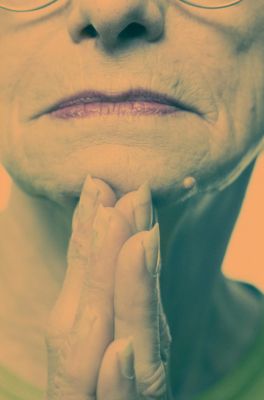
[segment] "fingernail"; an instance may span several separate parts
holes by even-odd
[[[145,259],[145,264],[149,272],[153,277],[157,277],[160,271],[160,236],[159,225],[157,222],[152,229],[145,234],[147,235],[144,236],[142,244],[143,244]]]
[[[91,176],[92,175],[87,175],[82,189],[80,198],[73,215],[72,224],[72,229],[74,230],[77,228],[80,218],[85,221],[94,216],[94,214],[99,202],[100,191]]]
[[[100,194],[100,191],[90,174],[88,174],[86,179],[84,183],[83,190],[84,193],[89,195],[92,197],[96,200],[97,200]]]
[[[105,207],[100,203],[97,209],[95,217],[93,223],[93,230],[98,234],[103,233],[101,232],[105,231],[109,224],[111,217],[111,213],[110,215],[108,207]]]
[[[79,214],[79,204],[78,204],[75,209],[73,214],[72,221],[72,229],[75,230],[77,226]]]
[[[135,224],[138,231],[149,229],[152,227],[153,221],[153,208],[152,203],[151,192],[148,184],[144,182],[139,188],[137,192],[135,198],[133,202],[134,210],[134,214]]]
[[[122,350],[117,352],[117,355],[119,363],[120,370],[124,378],[132,380],[135,376],[134,371],[134,355],[133,348],[130,338]]]

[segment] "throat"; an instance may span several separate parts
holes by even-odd
[[[0,340],[1,344],[0,363],[15,375],[37,387],[44,388],[46,384],[46,351],[44,339],[44,335],[47,319],[51,309],[55,302],[63,281],[66,268],[66,253],[67,237],[60,232],[66,228],[59,222],[60,218],[55,215],[53,208],[42,199],[35,199],[28,196],[17,187],[13,186],[10,201],[7,209],[0,213],[0,291],[1,295],[0,310]]]
[[[255,289],[241,283],[232,281],[223,277],[215,287],[211,297],[202,309],[194,307],[192,315],[177,317],[178,322],[174,324],[171,366],[171,370],[174,371],[172,379],[175,398],[188,399],[201,394],[221,381],[226,375],[230,374],[239,367],[241,361],[250,351],[263,323],[263,301],[262,294]],[[192,297],[195,302],[196,297],[193,293]],[[192,321],[191,326],[188,321]]]
[[[250,167],[235,183],[221,192],[202,194],[188,201],[177,209],[174,214],[170,211],[170,219],[174,216],[175,226],[171,233],[162,266],[161,287],[162,300],[170,328],[172,338],[171,359],[171,382],[175,398],[188,399],[203,392],[239,366],[240,360],[249,350],[257,336],[263,317],[263,297],[261,293],[245,284],[229,280],[224,276],[221,269],[226,250],[244,198],[251,169]]]

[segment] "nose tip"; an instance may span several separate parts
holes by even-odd
[[[163,35],[164,25],[163,10],[158,1],[152,0],[103,0],[105,1],[95,0],[91,1],[80,0],[77,5],[73,5],[68,18],[68,22],[69,32],[74,42],[80,42],[88,38],[95,38],[98,43],[105,48],[110,49],[114,48],[128,41],[139,39],[151,42],[158,40]]]

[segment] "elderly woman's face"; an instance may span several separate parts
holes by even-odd
[[[42,10],[26,13],[16,13],[0,10],[1,67],[0,88],[0,145],[1,159],[11,174],[25,189],[57,199],[62,195],[77,196],[87,172],[105,180],[119,192],[127,192],[147,180],[156,196],[161,199],[165,196],[180,197],[186,192],[182,183],[187,176],[194,176],[200,189],[221,185],[231,179],[251,158],[261,142],[264,130],[264,0],[245,0],[230,8],[210,10],[196,8],[175,0],[60,0]]]

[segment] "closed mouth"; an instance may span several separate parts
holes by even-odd
[[[165,115],[186,111],[198,113],[198,111],[187,105],[180,102],[169,96],[156,92],[140,89],[114,94],[107,94],[97,91],[86,91],[65,99],[61,100],[45,111],[44,114],[51,114],[53,117],[65,119],[78,118],[82,118],[99,115],[109,115],[113,114],[120,115]]]

